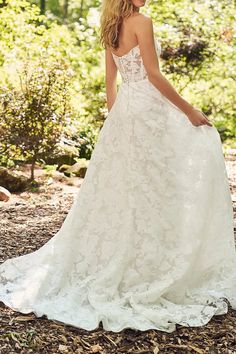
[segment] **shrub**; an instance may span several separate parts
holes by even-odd
[[[36,162],[52,154],[56,146],[59,141],[68,116],[70,111],[68,92],[70,72],[68,72],[66,65],[62,62],[45,62],[39,61],[34,67],[30,66],[26,63],[19,74],[20,82],[20,89],[7,89],[5,88],[1,90],[0,101],[0,113],[1,117],[0,128],[1,133],[0,140],[0,148],[6,155],[11,156],[15,154],[31,161],[31,180],[34,180],[34,168]]]

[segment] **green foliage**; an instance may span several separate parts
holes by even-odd
[[[30,350],[37,347],[37,332],[35,329],[31,328],[21,332],[17,332],[9,331],[4,333],[3,336],[8,342],[9,340],[14,341],[12,342],[18,345],[16,346],[20,349],[25,350],[25,348],[30,348]]]
[[[57,16],[57,19],[60,23],[60,20],[67,20],[67,22],[77,22],[81,20],[86,19],[88,15],[91,8],[99,7],[101,1],[97,0],[46,0],[46,12],[48,16],[54,15]],[[42,0],[31,0],[30,3],[35,4],[41,7]]]
[[[15,89],[3,91],[0,96],[0,111],[1,117],[0,128],[1,134],[0,141],[0,145],[3,151],[10,156],[15,154],[31,161],[32,162],[31,179],[34,179],[34,170],[35,162],[48,156],[53,153],[60,138],[70,109],[68,92],[69,78],[68,70],[63,62],[50,63],[50,68],[47,62],[40,62],[34,67],[30,67],[26,64],[20,74],[20,90]]]
[[[103,123],[105,112],[103,108],[105,100],[103,72],[99,70],[101,49],[98,55],[99,45],[96,40],[96,27],[88,28],[85,19],[81,19],[80,23],[73,23],[69,26],[59,24],[50,17],[40,16],[40,9],[26,1],[11,0],[7,1],[7,5],[0,9],[0,30],[2,34],[0,41],[0,90],[7,95],[10,91],[17,92],[21,92],[21,84],[19,78],[18,73],[22,73],[22,67],[26,61],[28,64],[28,68],[33,68],[36,73],[41,66],[40,62],[45,64],[44,66],[48,68],[56,62],[61,63],[71,72],[70,79],[70,85],[68,95],[68,101],[71,106],[71,113],[70,120],[68,116],[67,127],[64,127],[62,136],[72,140],[68,135],[70,130],[72,132],[76,131],[79,137],[78,123],[83,121],[83,125],[87,125],[88,137],[83,136],[83,144],[77,144],[78,154],[81,146],[81,151],[83,155],[89,157],[91,154],[91,150],[94,145],[94,137],[97,133],[98,129]],[[12,145],[10,156],[18,160],[23,158],[28,159],[30,154],[22,154]],[[1,158],[1,162],[9,165],[12,160],[7,156],[3,154]],[[67,149],[67,145],[62,140],[56,145]],[[54,92],[54,102],[58,101],[57,93]],[[93,82],[93,76],[97,79]],[[40,96],[40,84],[38,92]],[[83,133],[87,130],[83,127]],[[97,89],[101,92],[97,94]],[[93,102],[90,101],[93,96]]]
[[[216,1],[218,0],[202,0],[198,1],[182,0],[169,0],[168,2],[162,0],[151,3],[147,11],[153,18],[155,25],[155,31],[162,43],[162,69],[165,73],[167,77],[174,85],[178,91],[190,102],[201,109],[211,118],[218,129],[223,140],[236,138],[236,119],[235,115],[236,107],[236,102],[234,98],[236,87],[236,58],[234,49],[235,45],[235,19],[236,11],[233,2],[230,0]]]
[[[46,172],[50,174],[52,172],[57,170],[57,165],[44,165],[44,169]]]
[[[51,156],[70,151],[74,157],[83,157],[90,158],[99,132],[107,113],[104,80],[104,52],[98,40],[99,27],[99,14],[100,0],[46,0],[45,16],[40,14],[40,0],[0,0],[0,83],[2,119],[1,129],[5,129],[6,141],[1,140],[1,148],[3,152],[0,163],[11,165],[13,160],[25,159],[33,161],[30,145],[27,135],[34,124],[45,132],[44,139],[46,146],[53,145],[56,149],[50,152]],[[222,140],[229,144],[236,137],[236,120],[235,116],[236,104],[234,97],[236,88],[235,57],[235,9],[231,0],[201,0],[197,1],[187,0],[160,0],[156,2],[151,2],[141,11],[148,13],[153,19],[156,36],[161,40],[162,49],[161,69],[179,93],[194,105],[203,110],[213,121],[221,135]],[[56,68],[64,73],[58,75],[46,102],[46,89],[50,72]],[[35,154],[46,162],[49,150],[45,149],[45,153]],[[12,130],[16,144],[7,140]],[[26,82],[25,62],[27,65],[27,73],[32,79]],[[30,123],[26,130],[20,118]],[[39,105],[38,99],[43,96],[44,105]],[[17,130],[23,140],[18,144]],[[30,95],[26,96],[26,87],[30,88]],[[39,141],[38,136],[34,130],[33,136]],[[53,128],[55,118],[56,122],[55,134]],[[67,85],[62,90],[64,79]],[[55,140],[56,144],[52,143],[52,135]],[[47,133],[41,127],[47,127]]]
[[[89,124],[85,119],[84,122],[80,122],[79,126],[78,127],[76,135],[75,135],[71,137],[78,145],[80,153],[80,158],[83,158],[90,159],[96,142],[99,131],[99,128],[95,129],[93,124]]]
[[[79,158],[83,158],[90,159],[93,150],[97,139],[100,128],[99,127],[95,127],[94,123],[90,123],[87,119],[75,119],[71,124],[67,124],[63,131],[63,136],[60,142],[57,146],[55,153],[58,157],[54,156],[54,161],[57,161],[60,166],[62,161],[63,164],[70,164],[74,162]],[[59,158],[63,153],[67,156],[63,158]]]

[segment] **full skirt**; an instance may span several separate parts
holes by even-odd
[[[101,320],[104,329],[117,332],[125,328],[142,330],[153,329],[169,332],[176,330],[176,324],[193,327],[206,325],[214,315],[225,314],[228,310],[227,299],[236,310],[236,256],[233,229],[233,216],[232,203],[220,136],[214,126],[193,126],[185,114],[173,104],[146,79],[139,82],[121,84],[116,100],[103,125],[93,152],[85,178],[70,210],[59,231],[48,242],[35,252],[7,260],[0,267],[0,300],[13,309],[25,313],[33,312],[37,316],[45,315],[49,318],[77,327],[92,330],[98,327]]]

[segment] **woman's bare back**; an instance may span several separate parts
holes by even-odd
[[[139,13],[134,13],[129,17],[123,20],[119,36],[119,46],[115,51],[112,47],[111,52],[118,56],[122,56],[126,54],[128,52],[134,47],[138,45],[138,41],[136,36],[135,34],[134,27],[135,23],[134,18],[138,16],[145,16]]]

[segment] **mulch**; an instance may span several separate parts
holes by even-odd
[[[101,322],[99,328],[92,331],[88,331],[63,324],[57,321],[49,320],[45,316],[38,318],[33,314],[24,315],[8,308],[0,302],[0,354],[27,353],[54,353],[68,353],[73,354],[88,353],[111,354],[116,353],[149,354],[166,353],[170,354],[193,353],[209,353],[213,354],[224,353],[228,354],[236,353],[236,311],[229,306],[229,310],[227,314],[213,317],[207,325],[200,327],[193,327],[189,328],[178,325],[175,332],[170,333],[154,330],[140,331],[127,328],[117,333],[104,331]],[[78,186],[72,185],[57,181],[52,183],[52,178],[42,174],[40,178],[43,182],[40,188],[35,191],[30,190],[22,193],[13,195],[8,203],[0,203],[1,215],[1,226],[0,235],[1,239],[0,250],[0,262],[12,257],[25,254],[36,250],[49,240],[60,227],[67,214],[69,209],[78,190]],[[234,150],[226,155],[226,164],[234,207],[235,221],[236,219],[236,155]],[[78,178],[77,184],[82,183]]]

